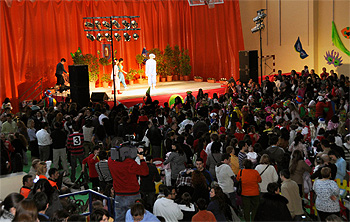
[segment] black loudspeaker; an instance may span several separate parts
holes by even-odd
[[[109,99],[108,98],[108,97],[106,93],[104,92],[93,92],[91,96],[91,101],[94,102],[101,102]]]
[[[69,75],[70,87],[71,97],[72,101],[77,103],[78,104],[83,107],[88,106],[90,101],[89,80],[88,66],[86,65],[71,65],[67,68],[69,68]]]
[[[239,51],[239,66],[240,78],[240,82],[247,83],[251,78],[254,82],[258,83],[258,53],[257,49],[252,51]]]

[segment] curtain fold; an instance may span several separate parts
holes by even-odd
[[[232,75],[235,79],[239,78],[239,66],[238,51],[244,50],[239,4],[239,0],[226,0],[223,4],[215,5],[215,9],[210,9],[206,6],[190,7],[187,1],[180,1],[142,0],[138,1],[124,0],[104,0],[94,1],[82,0],[78,1],[68,0],[33,0],[29,1],[8,0],[0,1],[1,13],[0,25],[1,29],[0,38],[1,43],[0,56],[0,97],[2,102],[6,96],[14,100],[38,79],[43,78],[44,87],[49,87],[55,85],[55,67],[62,57],[67,59],[66,68],[73,63],[70,54],[80,47],[83,53],[89,53],[97,55],[97,50],[101,50],[101,43],[96,41],[92,42],[87,39],[83,24],[83,17],[106,16],[139,15],[140,38],[136,41],[124,42],[114,42],[114,49],[117,49],[117,58],[124,58],[125,70],[138,68],[135,58],[136,54],[140,54],[143,47],[149,49],[157,47],[163,51],[168,43],[172,46],[176,45],[189,50],[191,58],[192,76],[197,75],[201,76],[205,79],[209,77],[214,77],[218,79],[222,77],[230,78]]]

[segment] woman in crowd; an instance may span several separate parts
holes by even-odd
[[[187,160],[186,154],[184,152],[179,144],[173,144],[172,147],[172,151],[168,159],[165,160],[163,164],[165,165],[169,163],[170,163],[171,173],[171,184],[174,185],[175,185],[176,179],[180,171],[185,169],[185,164]]]
[[[262,181],[261,176],[260,176],[258,171],[253,169],[252,170],[253,164],[250,160],[246,159],[243,162],[244,169],[240,170],[237,176],[237,180],[241,179],[242,185],[242,191],[241,195],[243,203],[244,219],[247,221],[253,220],[255,217],[256,212],[259,205],[259,185]]]
[[[230,211],[229,206],[226,202],[225,197],[225,195],[222,190],[219,186],[214,186],[210,191],[210,198],[211,200],[208,206],[207,210],[212,212],[214,215],[217,221],[227,221],[226,216],[227,213],[225,213]]]
[[[38,217],[38,211],[36,205],[34,201],[29,199],[25,199],[18,203],[16,207],[16,212],[15,216],[13,220],[15,222],[24,221],[22,222],[28,221],[35,222],[39,222]]]
[[[299,151],[303,152],[304,156],[307,157],[307,149],[304,143],[303,142],[303,138],[304,138],[302,134],[301,133],[297,133],[297,134],[294,140],[290,146],[289,147],[288,151],[292,153],[296,150],[301,150]]]
[[[211,152],[208,156],[206,164],[207,168],[209,168],[209,172],[210,172],[214,180],[218,180],[216,178],[215,166],[220,163],[222,155],[221,151],[220,153],[221,146],[222,146],[220,142],[214,141],[211,147]]]
[[[25,198],[20,194],[18,193],[12,193],[8,195],[7,195],[5,199],[1,202],[0,209],[0,221],[3,222],[10,222],[14,219],[15,213],[16,215],[17,204]]]
[[[255,170],[257,170],[261,177],[262,181],[259,185],[260,190],[261,194],[266,193],[267,193],[267,188],[268,184],[279,181],[278,180],[278,175],[275,168],[274,169],[273,165],[270,165],[270,159],[268,155],[269,154],[263,154],[260,160],[260,164],[256,166]]]
[[[192,217],[197,213],[197,210],[195,206],[192,201],[191,195],[187,192],[186,192],[182,194],[181,199],[178,204],[183,214],[183,219],[180,221],[191,221]]]
[[[207,202],[208,204],[209,200],[209,194],[205,176],[200,172],[200,171],[196,170],[192,172],[192,186],[194,189],[194,191],[192,195],[192,199],[195,203],[200,198],[201,198],[205,199]]]
[[[299,187],[300,196],[302,197],[304,192],[303,191],[303,175],[306,171],[306,173],[310,173],[312,170],[312,169],[309,165],[308,166],[304,160],[304,158],[302,152],[299,150],[295,150],[292,155],[292,159],[291,159],[289,168],[291,175],[291,179],[297,183]]]
[[[319,216],[321,221],[325,221],[326,218],[330,215],[334,214],[339,215],[340,210],[339,199],[339,194],[340,190],[336,182],[332,180],[330,180],[331,174],[331,169],[327,167],[323,167],[321,171],[322,179],[317,180],[314,182],[313,189],[314,190],[316,194],[316,198],[315,205]]]

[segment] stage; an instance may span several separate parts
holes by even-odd
[[[199,82],[191,81],[174,81],[170,82],[158,82],[155,90],[151,89],[151,93],[152,100],[158,100],[160,103],[160,105],[169,100],[170,96],[174,94],[180,94],[184,99],[187,91],[192,91],[192,93],[196,98],[199,88],[203,89],[204,93],[208,93],[210,98],[215,93],[221,94],[225,92],[225,87],[218,83]],[[132,106],[139,103],[143,103],[143,98],[148,88],[148,84],[136,84],[132,85],[128,85],[128,89],[124,90],[123,86],[121,84],[121,90],[122,94],[116,94],[117,101],[123,104],[128,107]],[[112,87],[105,88],[99,87],[101,88],[90,89],[90,95],[95,92],[105,92],[108,97],[108,104],[113,107],[114,96],[112,93]],[[61,97],[65,97],[69,96],[70,92],[66,91],[67,92],[54,94],[58,98],[56,99],[59,103]]]

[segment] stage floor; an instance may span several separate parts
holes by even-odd
[[[174,81],[170,82],[163,82],[157,83],[156,89],[154,90],[151,89],[151,96],[157,96],[161,95],[172,94],[183,93],[189,91],[195,92],[202,87],[203,91],[217,89],[222,88],[220,83],[197,82],[193,81]],[[144,96],[148,88],[148,84],[136,84],[132,85],[128,85],[128,89],[124,90],[123,86],[121,86],[121,90],[122,94],[116,94],[116,98],[120,101],[125,100],[139,98]],[[112,86],[107,88],[97,88],[90,90],[90,93],[95,92],[105,92],[108,96],[110,101],[114,100],[114,96],[112,93]]]

